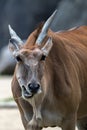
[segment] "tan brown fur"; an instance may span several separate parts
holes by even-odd
[[[81,119],[85,119],[83,118],[87,116],[87,26],[82,26],[70,31],[66,31],[58,33],[49,30],[47,36],[40,47],[35,44],[36,40],[39,34],[38,31],[39,29],[39,33],[41,28],[36,30],[31,34],[22,49],[33,50],[36,48],[41,48],[45,43],[49,36],[50,37],[52,38],[53,46],[44,64],[45,69],[44,72],[44,76],[42,81],[42,85],[45,92],[45,93],[44,97],[42,102],[41,100],[42,110],[42,120],[45,120],[43,112],[46,108],[48,110],[46,111],[51,111],[50,114],[60,114],[61,120],[59,124],[58,125],[64,130],[75,130],[75,125],[77,120],[78,121]],[[26,130],[32,130],[33,128],[28,127],[29,122],[32,118],[32,108],[30,104],[26,101],[23,99],[19,98],[21,95],[21,91],[18,83],[15,74],[14,75],[12,85],[13,96],[17,103],[22,117],[22,120]],[[47,119],[45,123],[42,123],[41,127],[50,126],[57,126],[57,122],[56,124],[53,117],[53,123],[50,121],[47,122],[51,122],[46,125]],[[28,120],[25,119],[24,113],[27,113],[27,116]],[[42,128],[39,127],[35,127],[34,130],[38,130]]]

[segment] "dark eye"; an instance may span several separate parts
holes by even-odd
[[[43,54],[40,60],[43,61],[46,59],[46,56],[44,55]]]
[[[16,60],[19,62],[23,60],[19,57],[21,56],[16,56]]]

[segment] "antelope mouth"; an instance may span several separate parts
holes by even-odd
[[[23,94],[25,98],[32,98],[34,94],[27,92]]]
[[[33,93],[32,93],[29,91],[23,86],[22,87],[22,96],[25,100],[25,97],[27,99],[33,97]]]
[[[22,92],[23,97],[27,99],[31,98],[35,95],[42,93],[41,89],[38,89],[38,90],[34,92],[28,91],[25,89],[23,89]]]

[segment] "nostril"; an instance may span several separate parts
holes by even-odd
[[[38,88],[39,90],[40,85],[35,83],[30,83],[28,86],[29,90],[32,92],[37,92]]]
[[[29,89],[33,89],[33,84],[31,82],[28,86]]]
[[[26,89],[24,85],[22,85],[23,91],[26,91]]]
[[[35,88],[39,89],[40,85],[38,83],[37,85],[36,83]]]

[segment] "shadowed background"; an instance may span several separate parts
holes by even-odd
[[[53,12],[57,7],[58,11],[58,12],[51,26],[52,30],[54,31],[58,31],[67,29],[71,28],[75,26],[86,25],[87,23],[87,0],[43,0],[34,0],[36,1],[28,0],[0,0],[0,74],[4,73],[5,74],[12,74],[14,69],[15,62],[13,58],[11,56],[10,52],[9,52],[7,47],[10,36],[9,37],[8,26],[9,23],[12,27],[22,39],[27,39],[27,38],[32,31],[36,28],[39,23],[46,20]]]

